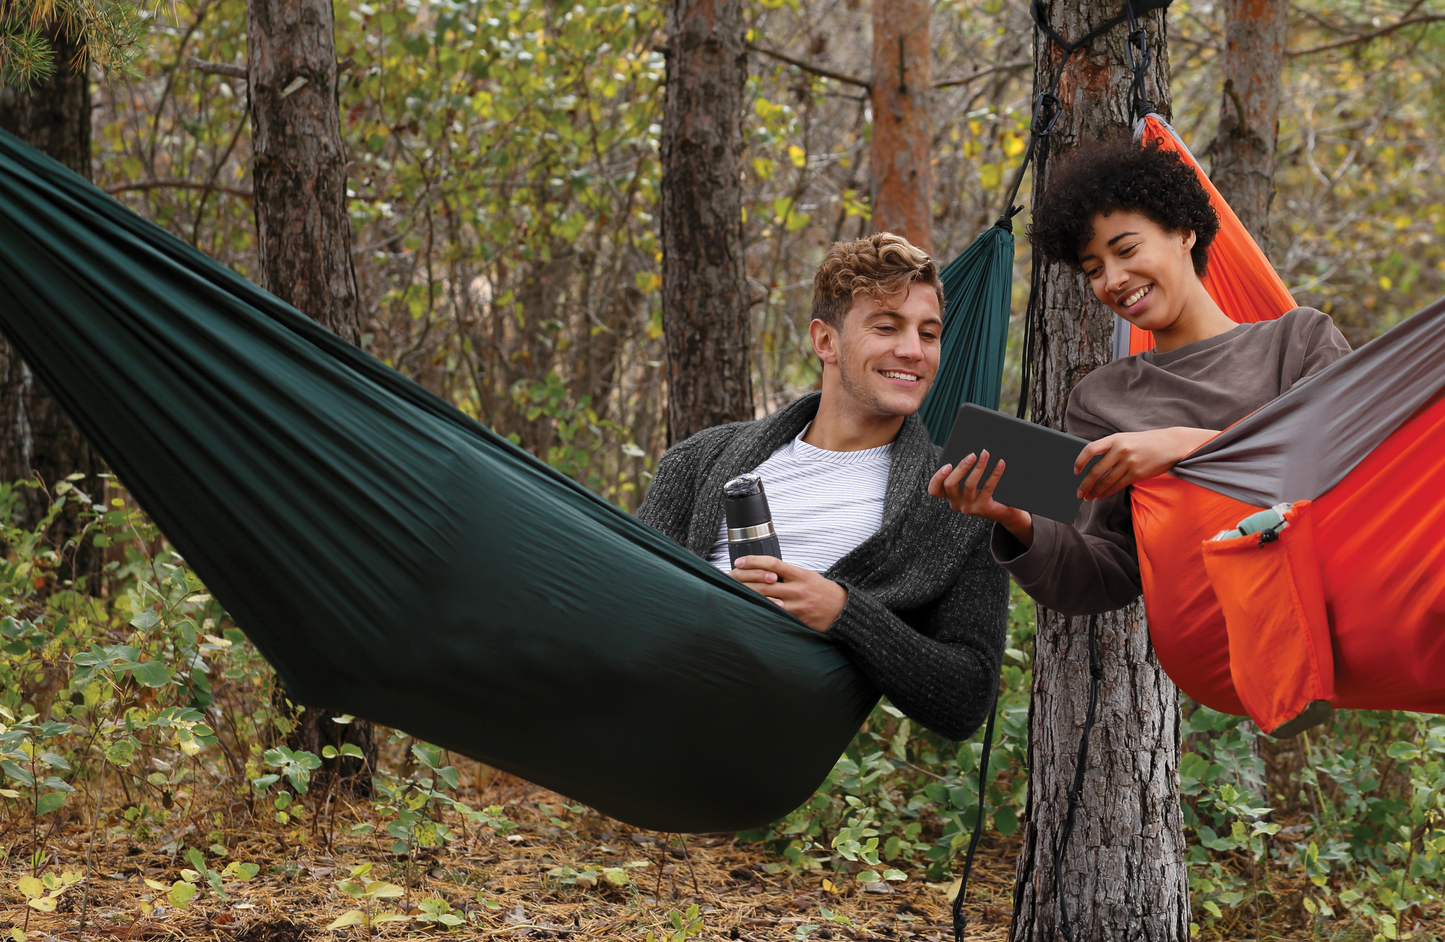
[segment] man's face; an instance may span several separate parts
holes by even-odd
[[[933,286],[913,284],[908,291],[882,301],[870,298],[857,300],[837,330],[815,320],[813,338],[819,357],[838,372],[839,390],[858,412],[881,416],[906,416],[918,411],[931,385],[939,363],[942,322],[937,296]]]

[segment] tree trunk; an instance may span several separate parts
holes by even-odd
[[[873,79],[870,94],[873,119],[870,158],[873,194],[872,230],[895,232],[932,255],[933,247],[932,231],[929,97],[932,87],[928,0],[874,0],[872,10],[873,32]]]
[[[1093,729],[1081,802],[1063,864],[1062,891],[1078,940],[1148,939],[1152,942],[1188,942],[1190,915],[1178,788],[1179,695],[1154,658],[1141,603],[1126,608],[1097,618],[1097,641],[1103,668],[1096,725]],[[1018,868],[1012,941],[1059,939],[1059,906],[1054,863],[1076,764],[1089,693],[1088,618],[1067,618],[1040,607],[1030,717],[1028,805]],[[1085,278],[1073,265],[1057,264],[1043,270],[1031,393],[1035,421],[1061,429],[1069,392],[1084,375],[1111,360],[1113,316],[1093,295]],[[1051,139],[1052,160],[1087,142],[1128,131],[1130,73],[1125,66],[1125,28],[1120,26],[1073,56],[1059,86],[1062,113]],[[1047,5],[1052,26],[1068,39],[1119,13],[1115,0],[1053,1]],[[1162,113],[1168,111],[1168,70],[1162,13],[1153,13],[1145,21],[1155,56],[1147,93]],[[1040,35],[1036,42],[1035,88],[1044,87],[1061,53]],[[1039,195],[1048,182],[1036,179],[1034,192]]]
[[[1223,60],[1224,83],[1217,137],[1209,148],[1212,157],[1211,180],[1254,238],[1265,248],[1268,235],[1268,212],[1274,193],[1275,162],[1288,3],[1283,0],[1225,0],[1226,38]]]
[[[76,471],[87,476],[76,485],[98,499],[103,498],[104,480],[95,476],[104,469],[103,463],[66,414],[11,347],[0,338],[0,479],[7,482],[38,475],[49,489]],[[90,180],[91,176],[91,105],[87,65],[74,62],[77,47],[56,30],[47,31],[54,48],[55,70],[49,79],[28,89],[11,87],[0,90],[0,126]],[[85,540],[76,546],[63,573],[65,577],[97,577],[102,560],[99,552]],[[25,524],[32,525],[44,516],[50,503],[39,491],[25,491]],[[61,544],[80,530],[76,507],[55,522],[50,535]]]
[[[250,0],[248,7],[248,86],[253,133],[253,189],[262,286],[348,341],[358,344],[360,333],[358,293],[351,255],[351,225],[347,207],[346,174],[349,157],[341,137],[332,5],[324,0]]]
[[[347,152],[341,137],[332,3],[328,0],[248,0],[248,89],[253,132],[253,184],[261,285],[352,344],[360,340],[359,296],[351,256],[351,228],[346,199]],[[334,722],[337,712],[314,706],[294,717],[297,726],[286,734],[289,746],[319,754],[326,745],[355,744],[363,750],[367,765],[356,759],[327,760],[322,771],[347,779],[356,793],[368,793],[377,758],[374,730],[368,721]],[[280,691],[274,701],[279,709],[285,705]]]
[[[743,96],[747,73],[742,0],[668,0],[666,41],[667,75],[661,146],[662,311],[668,363],[668,428],[670,445],[713,425],[754,418],[749,351],[750,341],[749,294],[745,276],[741,191],[741,165]]]

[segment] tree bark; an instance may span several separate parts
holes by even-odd
[[[360,333],[358,290],[351,255],[351,225],[347,208],[346,181],[348,155],[341,137],[332,5],[328,0],[250,0],[248,7],[248,87],[253,134],[253,189],[262,286],[348,341],[358,344]]]
[[[666,41],[667,77],[661,143],[662,312],[668,364],[668,444],[717,424],[754,418],[751,381],[749,296],[744,267],[741,171],[743,96],[747,73],[742,0],[668,0]]]
[[[1275,162],[1288,3],[1284,0],[1225,0],[1226,38],[1223,60],[1224,83],[1217,136],[1209,149],[1212,156],[1211,180],[1254,238],[1265,248],[1268,237],[1268,212],[1274,193]]]
[[[873,29],[873,80],[870,92],[873,120],[870,156],[873,196],[872,230],[895,232],[932,255],[933,247],[929,97],[932,85],[928,0],[874,0],[872,11]]]
[[[332,3],[328,0],[248,0],[248,90],[253,132],[253,189],[262,286],[353,344],[360,340],[359,296],[351,255],[351,228],[346,199],[347,152],[341,136]],[[322,771],[347,780],[355,793],[368,793],[377,755],[374,731],[369,721],[334,722],[337,712],[313,705],[293,718],[296,725],[286,736],[289,747],[319,754],[326,745],[354,744],[361,748],[367,765],[356,759],[327,760]],[[284,708],[285,698],[279,691],[275,699],[278,710]]]
[[[0,480],[11,481],[38,475],[49,489],[76,471],[87,476],[76,485],[98,499],[103,496],[104,481],[96,476],[105,466],[68,416],[13,349],[0,338]],[[56,28],[47,32],[54,49],[55,71],[49,79],[28,89],[11,87],[0,90],[0,126],[86,178],[91,179],[91,104],[87,64],[75,62],[77,47]],[[78,543],[64,570],[64,577],[87,576],[93,580],[100,573],[101,555],[89,542]],[[45,515],[50,502],[41,492],[26,490],[24,524],[33,525]],[[80,530],[76,507],[58,519],[49,534],[61,544]]]
[[[1190,917],[1178,783],[1179,695],[1154,658],[1141,603],[1126,608],[1097,618],[1098,645],[1103,668],[1097,718],[1092,734],[1081,802],[1063,864],[1062,890],[1078,940],[1147,939],[1153,942],[1188,942]],[[1012,941],[1059,939],[1059,907],[1054,864],[1077,758],[1089,693],[1088,618],[1067,618],[1040,607],[1030,714],[1029,793],[1017,879]],[[1069,394],[1080,378],[1111,360],[1113,315],[1093,295],[1084,276],[1072,265],[1054,264],[1043,270],[1031,391],[1035,421],[1061,429]],[[1049,143],[1052,161],[1090,141],[1128,132],[1130,74],[1125,64],[1126,29],[1121,26],[1073,55],[1059,87],[1063,111]],[[1050,1],[1047,8],[1052,26],[1066,38],[1079,36],[1119,11],[1115,0]],[[1169,86],[1163,15],[1156,11],[1144,20],[1155,55],[1147,93],[1160,111],[1168,114]],[[1061,53],[1041,35],[1036,40],[1035,88],[1045,87]],[[1035,179],[1034,192],[1041,195],[1048,181]]]

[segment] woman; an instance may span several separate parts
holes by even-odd
[[[1272,321],[1236,325],[1215,303],[1203,286],[1210,243],[1218,230],[1218,219],[1196,174],[1176,153],[1122,139],[1081,150],[1054,171],[1029,233],[1034,249],[1046,259],[1080,265],[1099,300],[1129,322],[1153,334],[1155,349],[1114,361],[1089,373],[1072,391],[1065,416],[1068,432],[1091,441],[1075,461],[1076,474],[1096,455],[1102,456],[1078,489],[1085,501],[1073,526],[1034,516],[992,499],[1006,465],[1001,460],[987,481],[979,482],[988,452],[939,469],[930,482],[929,494],[947,498],[955,510],[993,520],[993,554],[1031,596],[1053,610],[1072,615],[1095,614],[1120,607],[1140,596],[1141,585],[1129,494],[1130,484],[1162,473],[1214,435],[1351,351],[1326,313],[1299,307]]]

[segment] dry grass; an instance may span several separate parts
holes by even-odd
[[[511,776],[459,761],[464,783],[462,797],[475,807],[498,804],[518,828],[506,836],[471,829],[439,855],[406,861],[371,845],[328,844],[325,824],[316,820],[285,829],[273,820],[268,804],[222,799],[198,803],[197,827],[184,837],[191,846],[205,845],[216,816],[229,853],[210,862],[217,870],[232,860],[258,863],[263,869],[254,880],[225,885],[226,899],[199,896],[185,909],[172,908],[145,880],[169,884],[178,879],[185,861],[114,835],[94,847],[90,878],[64,895],[55,913],[29,912],[17,884],[30,849],[28,837],[13,835],[0,884],[0,931],[23,928],[29,942],[74,942],[85,939],[275,942],[367,938],[361,927],[329,931],[324,927],[357,903],[335,887],[359,863],[374,863],[371,876],[406,886],[405,898],[382,901],[377,912],[416,912],[420,900],[440,897],[469,920],[444,935],[454,939],[569,939],[644,940],[651,930],[660,942],[671,937],[670,916],[698,905],[703,927],[693,940],[912,940],[942,942],[952,939],[945,884],[924,883],[915,869],[909,881],[872,893],[829,872],[768,874],[764,865],[777,861],[761,847],[724,834],[686,837],[640,831],[591,811],[571,813],[564,798]],[[1299,905],[1300,890],[1281,879],[1273,889],[1279,906],[1273,914],[1234,913],[1202,935],[1203,939],[1368,942],[1374,934],[1355,921],[1312,922]],[[970,891],[968,940],[1003,942],[1008,934],[1018,841],[989,834],[981,843]],[[46,843],[49,872],[86,870],[88,824],[77,814]],[[557,867],[628,866],[628,885],[572,886],[548,874]],[[1402,938],[1445,939],[1445,919],[1438,913],[1405,914]],[[340,835],[354,821],[375,820],[366,802],[343,804],[332,831]],[[378,927],[376,937],[389,938],[443,933],[401,923]]]
[[[487,784],[462,796],[475,806],[501,804],[518,829],[505,836],[471,830],[439,856],[407,862],[370,846],[326,846],[325,835],[284,829],[268,819],[261,805],[253,819],[242,804],[221,827],[230,854],[210,862],[218,870],[230,859],[258,863],[263,872],[250,882],[226,884],[226,900],[196,897],[186,909],[171,908],[144,880],[171,884],[186,862],[119,838],[96,843],[90,879],[66,893],[55,913],[28,912],[16,882],[23,873],[29,842],[17,842],[3,878],[0,907],[3,929],[26,926],[31,942],[84,939],[166,939],[226,942],[293,942],[304,939],[366,937],[364,928],[327,931],[324,927],[357,902],[335,888],[354,866],[369,861],[376,865],[371,876],[407,886],[406,898],[382,901],[378,911],[404,912],[424,898],[441,898],[469,916],[468,924],[445,933],[456,939],[644,939],[648,931],[671,934],[670,915],[697,904],[703,920],[699,940],[951,940],[946,885],[911,880],[879,892],[862,891],[851,878],[832,885],[833,873],[768,874],[762,865],[772,860],[762,848],[727,835],[686,837],[640,831],[591,811],[573,815],[562,797],[507,775],[481,773],[473,779]],[[1016,846],[995,838],[982,843],[971,892],[969,939],[983,942],[1006,939]],[[88,844],[83,822],[75,820],[75,835],[57,835],[48,845],[51,871],[85,871]],[[568,886],[547,872],[558,867],[621,866],[632,863],[628,885]],[[396,938],[424,931],[414,925],[394,924],[377,928],[377,936]],[[337,817],[369,820],[364,802]],[[204,827],[188,836],[191,845],[204,844]],[[83,937],[79,926],[82,907],[88,909]],[[161,903],[146,915],[145,901]]]

